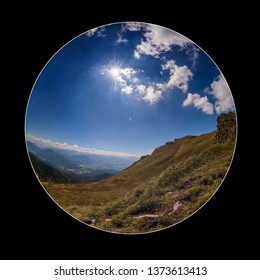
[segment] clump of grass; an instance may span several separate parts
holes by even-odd
[[[192,201],[203,191],[203,187],[197,186],[198,187],[194,187],[188,190],[187,193],[186,198],[191,201]]]
[[[213,181],[210,177],[203,177],[202,179],[201,177],[200,183],[203,185],[207,186],[212,185]]]

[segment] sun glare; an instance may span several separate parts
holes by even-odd
[[[118,67],[114,67],[112,68],[111,68],[109,72],[114,79],[115,79],[119,76],[120,72],[120,69]]]

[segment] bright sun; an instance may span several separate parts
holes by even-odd
[[[118,67],[114,67],[110,69],[109,72],[114,79],[115,79],[119,76],[120,72],[120,69]]]

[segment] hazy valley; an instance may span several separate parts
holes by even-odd
[[[35,171],[41,181],[48,181],[56,183],[84,182],[101,180],[102,179],[107,178],[123,170],[138,159],[135,157],[126,157],[102,155],[88,154],[69,150],[57,149],[50,147],[42,147],[27,140],[27,145],[31,160]],[[58,179],[52,174],[56,172],[58,175]]]

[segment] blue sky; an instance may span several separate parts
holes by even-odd
[[[205,52],[187,38],[171,30],[155,25],[133,22],[109,25],[91,30],[79,36],[68,43],[55,54],[46,65],[40,74],[32,90],[27,109],[26,120],[26,135],[52,143],[61,144],[77,147],[83,147],[108,151],[122,152],[140,155],[152,152],[153,149],[167,142],[186,135],[199,135],[216,129],[216,119],[218,114],[234,110],[234,104],[230,90],[222,74]]]

